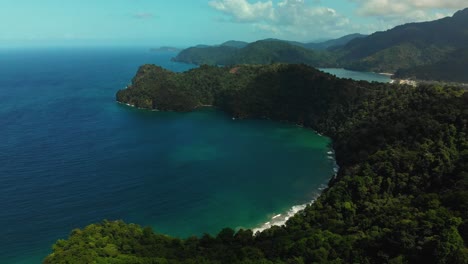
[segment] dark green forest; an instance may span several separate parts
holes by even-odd
[[[464,83],[468,83],[468,45],[464,48],[458,49],[454,51],[449,54],[442,60],[430,65],[424,65],[408,69],[405,69],[397,71],[394,78],[409,78],[422,80],[445,81]]]
[[[266,66],[201,67],[184,73],[173,73],[153,65],[145,65],[140,68],[130,87],[117,93],[117,101],[143,108],[164,110],[189,111],[203,105],[212,105],[238,118],[268,118],[300,124],[314,129],[331,137],[340,169],[337,176],[330,179],[329,186],[315,202],[289,220],[285,226],[271,228],[255,235],[249,230],[222,229],[216,236],[207,235],[180,239],[160,234],[150,228],[116,221],[105,221],[72,231],[68,239],[58,241],[44,263],[289,263],[464,263],[468,262],[468,93],[460,88],[448,86],[424,86],[413,87],[340,79],[304,65],[273,64]]]

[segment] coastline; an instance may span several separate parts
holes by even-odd
[[[131,107],[138,108],[136,106],[128,103],[121,102],[116,100],[117,103]]]
[[[274,226],[284,226],[290,218],[301,212],[309,206],[313,204],[317,198],[321,195],[324,190],[329,187],[327,183],[322,183],[319,188],[317,192],[313,195],[313,199],[306,203],[297,205],[293,205],[287,212],[274,215],[270,220],[254,228],[248,228],[252,230],[254,236]],[[333,170],[334,174],[330,180],[336,178],[339,168],[338,164],[337,164],[335,155],[335,151],[331,148],[327,153],[327,158],[333,161]],[[319,132],[314,131],[317,135],[322,136]]]
[[[298,213],[302,212],[308,206],[313,204],[317,198],[321,195],[322,191],[328,187],[328,186],[322,184],[320,188],[318,193],[314,195],[314,197],[310,202],[298,205],[295,205],[290,208],[286,213],[278,214],[274,216],[267,222],[266,222],[255,228],[250,228],[252,231],[254,236],[274,226],[284,226],[289,219],[294,216]]]
[[[391,77],[395,75],[392,73],[385,72],[381,72],[377,74],[388,76]]]
[[[161,110],[156,109],[152,109],[146,108],[136,107],[135,105],[128,103],[121,102],[117,100],[116,101],[117,103],[123,105],[134,108],[141,110],[156,111],[156,112]],[[216,106],[212,105],[201,105],[197,106],[193,109],[196,110],[202,108],[213,108]],[[170,111],[172,110],[167,110]]]
[[[314,195],[312,200],[308,202],[301,204],[291,206],[289,210],[282,213],[276,214],[268,221],[255,227],[248,227],[252,230],[254,237],[258,233],[270,228],[274,226],[284,226],[288,220],[297,214],[303,211],[307,206],[312,205],[315,201],[322,193],[325,189],[329,187],[328,182],[333,179],[335,179],[339,170],[339,167],[336,161],[335,152],[333,148],[330,148],[326,153],[328,159],[333,162],[333,172],[332,176],[326,183],[322,183]],[[117,103],[127,106],[143,110],[158,111],[160,110],[154,109],[140,108],[128,103],[121,102],[116,100]],[[303,125],[296,124],[296,126],[303,128],[309,129],[318,136],[323,137],[323,135],[317,131],[303,126]],[[212,105],[199,105],[194,110],[206,107],[208,108],[215,107]],[[233,121],[237,119],[233,117]]]
[[[135,105],[127,103],[121,102],[116,100],[117,103],[123,105],[133,108],[140,110],[144,110],[149,111],[156,112],[160,111],[157,109],[152,109],[146,108],[136,107]]]

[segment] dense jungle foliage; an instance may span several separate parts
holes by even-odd
[[[420,80],[446,81],[453,82],[464,83],[468,83],[468,43],[467,47],[455,50],[456,51],[452,52],[445,58],[438,62],[430,65],[424,65],[408,69],[400,70],[396,72],[395,77],[401,79],[408,78]]]
[[[266,66],[238,66],[227,68],[206,66],[183,73],[176,74],[152,65],[142,66],[133,80],[133,85],[117,94],[118,101],[148,108],[167,110],[188,111],[202,105],[213,105],[239,118],[269,118],[302,124],[324,133],[333,139],[340,171],[316,202],[289,220],[285,226],[271,228],[255,235],[249,230],[223,229],[215,236],[207,235],[180,239],[158,234],[151,229],[121,222],[106,221],[73,231],[67,240],[59,240],[43,263],[296,263],[468,263],[468,92],[456,87],[429,86],[411,87],[339,79],[304,65],[286,65],[277,64]]]

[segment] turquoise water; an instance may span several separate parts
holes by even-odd
[[[334,163],[328,156],[329,140],[305,129],[290,125],[268,121],[250,120],[233,120],[223,113],[208,109],[190,113],[168,113],[139,110],[115,103],[115,92],[128,84],[140,65],[146,63],[155,63],[175,71],[185,71],[193,66],[169,62],[174,53],[152,53],[144,49],[79,49],[0,50],[0,159],[0,263],[40,263],[41,259],[50,252],[51,245],[59,238],[66,238],[71,230],[105,219],[116,219],[151,226],[158,232],[181,237],[209,232],[214,234],[225,226],[254,228],[260,226],[278,214],[284,214],[293,206],[311,201],[332,175]]]
[[[366,72],[352,71],[339,68],[321,68],[320,70],[331,74],[336,76],[340,78],[347,78],[357,80],[362,80],[371,82],[375,81],[376,82],[390,83],[392,80],[389,75],[387,75],[371,72]]]

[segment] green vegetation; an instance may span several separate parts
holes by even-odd
[[[406,79],[430,80],[439,81],[446,81],[464,83],[468,83],[468,76],[467,72],[468,66],[468,48],[462,48],[450,53],[447,57],[438,62],[433,64],[420,66],[408,69],[398,70],[395,75],[395,78]]]
[[[400,69],[408,69],[423,65],[431,65],[439,62],[447,58],[451,53],[457,49],[464,48],[468,45],[467,23],[468,19],[468,8],[457,12],[453,17],[448,17],[434,21],[419,23],[411,23],[399,26],[384,32],[377,32],[365,38],[357,39],[351,41],[340,50],[343,54],[338,63],[347,68],[358,70],[364,70],[380,72],[394,72]]]
[[[230,46],[223,45],[214,47],[208,46],[196,47],[192,47],[181,51],[173,60],[175,61],[182,62],[199,65],[205,64],[212,65],[222,65],[236,52],[238,48]]]
[[[346,44],[352,40],[357,38],[361,38],[365,36],[360,34],[351,34],[340,38],[316,43],[305,43],[275,39],[268,39],[250,43],[239,41],[228,41],[216,46],[200,45],[183,50],[172,60],[176,61],[200,65],[206,64],[211,65],[228,65],[244,63],[255,64],[266,64],[283,62],[304,63],[312,65],[333,65],[334,60],[325,50],[332,47],[337,48]]]
[[[309,49],[318,50],[336,49],[347,44],[348,43],[352,40],[365,37],[368,35],[358,34],[360,33],[356,33],[354,34],[350,34],[339,38],[316,43],[306,43],[301,45],[301,46]]]
[[[247,63],[252,64],[287,63],[303,63],[311,65],[321,64],[325,67],[333,65],[334,57],[329,53],[325,51],[314,51],[284,41],[274,40],[262,40],[247,45],[241,48],[236,47],[231,44],[212,47],[194,47],[181,51],[174,59],[175,61],[191,63],[199,65],[205,64],[212,65],[230,65]]]
[[[237,48],[242,48],[246,47],[249,43],[241,41],[230,40],[232,41],[228,41],[221,44],[221,46],[227,46]]]
[[[332,138],[340,171],[316,202],[289,220],[285,226],[271,228],[254,236],[250,230],[224,229],[215,237],[209,235],[179,239],[156,234],[151,229],[121,222],[104,222],[73,231],[68,240],[59,240],[44,263],[335,263],[468,263],[468,93],[456,87],[426,86],[410,87],[339,79],[304,65],[286,65],[276,64],[265,66],[239,66],[222,68],[205,66],[179,75],[151,65],[142,65],[130,88],[117,92],[118,101],[148,108],[188,111],[204,104],[212,104],[236,117],[247,118],[269,118],[303,124],[326,134]]]
[[[250,43],[239,41],[228,41],[218,46],[211,46],[201,45],[183,50],[173,59],[175,61],[201,65],[205,64],[210,65],[229,65],[245,63],[254,64],[287,63],[303,63],[311,65],[319,65],[326,67],[335,65],[335,57],[331,53],[324,51],[328,48],[337,48],[346,44],[352,40],[357,38],[361,38],[365,36],[360,34],[351,34],[340,38],[316,43],[305,43],[272,39],[268,39]]]
[[[304,63],[310,65],[320,64],[325,66],[324,67],[332,65],[334,60],[333,56],[327,52],[323,51],[314,51],[285,42],[281,41],[259,41],[250,44],[244,48],[239,50],[222,65],[227,65],[242,64],[246,63],[251,64],[260,64],[283,63]]]
[[[218,47],[192,48],[182,51],[175,59],[176,61],[194,63],[199,65],[203,64],[216,65],[231,65],[244,63],[255,64],[268,64],[277,62],[290,63],[302,63],[316,67],[335,67],[361,71],[386,72],[397,73],[398,78],[414,78],[424,80],[467,82],[466,70],[468,61],[467,49],[468,43],[467,23],[468,19],[468,8],[457,12],[454,16],[429,22],[405,24],[383,32],[377,32],[367,37],[357,34],[349,35],[338,39],[320,43],[302,43],[289,41],[271,40],[258,41],[241,48],[220,46]]]

